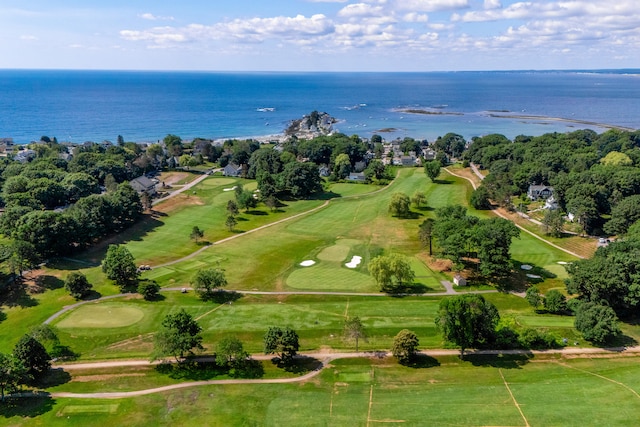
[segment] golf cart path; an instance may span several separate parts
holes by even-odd
[[[257,379],[235,379],[194,381],[141,390],[122,392],[102,392],[86,393],[54,392],[50,393],[50,397],[57,398],[112,399],[127,398],[152,394],[178,389],[210,385],[239,384],[278,384],[303,382],[317,376],[332,360],[348,358],[383,358],[391,356],[391,352],[385,351],[352,353],[342,352],[321,352],[301,354],[295,357],[307,357],[319,360],[320,364],[316,369],[302,376],[291,378]],[[552,354],[586,356],[601,354],[640,354],[640,346],[635,347],[603,348],[568,348],[539,351],[533,350],[485,350],[467,351],[465,355],[535,355]],[[86,363],[54,365],[53,369],[74,370],[87,370],[114,367],[151,366],[159,363],[146,360],[122,360],[120,361],[110,361]],[[460,354],[459,350],[445,349],[433,349],[417,353],[429,356],[455,356]],[[260,354],[252,357],[256,360],[269,360],[273,356]]]
[[[544,242],[549,245],[555,248],[573,256],[580,259],[584,259],[585,257],[564,248],[551,242],[519,225],[514,222],[514,225],[523,231],[537,239]],[[449,168],[444,168],[445,171],[452,175],[466,180],[470,182],[474,190],[478,187],[473,180],[469,178],[455,173],[448,169]],[[509,218],[494,208],[492,208],[491,211],[500,217],[507,220],[511,221]],[[471,165],[472,169],[477,176],[482,180],[484,178],[477,169],[475,165]]]

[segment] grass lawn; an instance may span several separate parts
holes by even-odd
[[[134,426],[205,425],[219,426],[246,425],[364,426],[382,424],[395,424],[441,426],[471,426],[494,425],[508,426],[543,425],[579,426],[590,425],[627,426],[634,423],[640,410],[640,364],[636,358],[572,359],[552,357],[486,357],[468,357],[464,362],[456,357],[423,358],[417,367],[402,367],[391,359],[352,359],[336,360],[316,378],[304,383],[278,384],[209,385],[126,399],[33,399],[21,407],[4,406],[0,408],[0,415],[11,425],[39,426],[80,425],[108,423]],[[135,377],[122,377],[119,381],[135,381]],[[107,386],[116,379],[106,377]]]

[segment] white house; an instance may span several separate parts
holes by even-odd
[[[453,279],[454,284],[457,286],[467,286],[467,280],[462,276],[460,274],[456,274]]]
[[[535,201],[539,199],[545,200],[553,195],[553,187],[541,185],[530,185],[526,195],[532,200]]]
[[[238,177],[241,175],[242,171],[242,167],[233,163],[228,163],[223,169],[223,175],[226,176]]]

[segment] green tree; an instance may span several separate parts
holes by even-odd
[[[226,219],[225,224],[229,231],[233,231],[238,222],[234,215],[228,215]]]
[[[264,199],[264,203],[266,207],[267,207],[273,212],[278,206],[278,201],[276,197],[272,195],[271,195]]]
[[[317,164],[307,162],[303,163],[297,162],[292,162],[286,164],[280,176],[280,184],[279,186],[282,190],[287,191],[295,198],[305,198],[322,191],[322,183]]]
[[[241,363],[249,357],[249,353],[244,350],[242,342],[238,338],[230,336],[222,338],[216,347],[216,364],[223,367],[228,367],[232,368]]]
[[[433,160],[425,163],[424,168],[425,173],[429,178],[432,182],[436,182],[436,180],[440,173],[441,166],[441,162],[437,160]]]
[[[13,354],[18,363],[24,366],[27,378],[26,382],[39,381],[46,375],[50,368],[50,362],[51,358],[42,344],[29,334],[23,336],[14,347]]]
[[[433,230],[434,220],[430,218],[427,218],[420,224],[419,229],[419,239],[423,246],[428,245],[429,249],[429,255],[432,256],[432,244]]]
[[[363,339],[366,343],[367,335],[364,326],[361,320],[358,316],[350,317],[345,320],[344,325],[343,332],[345,339],[349,341],[354,340],[355,342],[355,349],[357,353],[359,349],[359,340]]]
[[[419,341],[417,336],[414,332],[407,329],[403,329],[395,336],[391,350],[394,357],[402,364],[410,362],[415,356],[419,345]]]
[[[192,287],[199,298],[205,301],[212,300],[221,288],[227,285],[227,281],[224,273],[221,269],[213,268],[206,269],[201,269],[196,272],[191,281]]]
[[[351,162],[348,154],[342,153],[337,156],[334,162],[334,175],[339,179],[343,179],[347,177],[351,171]]]
[[[264,337],[264,350],[265,354],[276,354],[283,363],[289,363],[296,354],[299,348],[299,338],[297,333],[292,329],[288,327],[283,328],[277,327],[269,327]]]
[[[79,272],[74,271],[69,274],[65,280],[65,289],[76,299],[81,299],[87,296],[92,290],[92,286],[89,282],[85,275]]]
[[[474,209],[481,210],[486,210],[491,209],[490,196],[489,191],[486,186],[480,185],[477,189],[473,190],[470,199],[470,203]]]
[[[138,285],[137,292],[142,295],[145,300],[150,301],[156,299],[158,296],[161,288],[159,284],[153,280],[147,280],[141,280]]]
[[[386,256],[379,256],[373,259],[369,262],[368,269],[370,273],[374,278],[379,287],[381,292],[393,293],[398,292],[411,286],[416,275],[411,268],[410,264],[406,258],[398,254],[391,254]]]
[[[563,233],[564,229],[564,218],[561,212],[557,209],[547,209],[545,213],[542,221],[544,233],[551,236],[556,237],[561,237]]]
[[[388,210],[392,215],[400,217],[407,217],[410,212],[410,199],[406,194],[397,192],[393,194],[390,201]]]
[[[201,333],[202,329],[198,323],[183,308],[175,314],[168,314],[162,322],[162,326],[159,332],[155,334],[154,353],[151,360],[157,360],[169,356],[174,357],[177,362],[181,362],[186,355],[192,355],[195,350],[203,350]]]
[[[4,401],[5,397],[5,393],[11,393],[16,392],[23,379],[26,374],[26,370],[21,364],[13,355],[9,354],[0,353],[0,401]]]
[[[234,200],[229,200],[227,203],[227,205],[226,209],[228,214],[231,215],[235,216],[239,214],[239,209],[237,204]]]
[[[126,247],[119,245],[109,245],[105,258],[102,264],[102,270],[110,280],[113,280],[123,291],[137,284],[139,273],[136,267],[133,256]]]
[[[510,246],[513,238],[519,237],[520,231],[511,221],[500,218],[491,218],[479,222],[472,231],[472,241],[475,245],[477,249],[477,254],[480,264],[479,269],[482,275],[489,277],[499,278],[506,277],[510,274],[511,259],[510,252]]]
[[[442,332],[445,339],[455,344],[461,348],[461,357],[466,349],[489,343],[494,337],[496,327],[500,318],[498,311],[494,305],[478,294],[466,294],[446,298],[441,300],[438,313],[435,320],[436,325]]]
[[[525,296],[526,301],[533,307],[535,308],[539,307],[542,303],[543,302],[543,298],[539,290],[536,286],[531,286],[527,288]]]
[[[576,329],[581,332],[586,340],[598,344],[604,344],[609,340],[619,335],[621,331],[618,325],[618,319],[614,311],[611,307],[605,306],[592,302],[584,302],[579,305],[576,313],[575,324]]]
[[[544,300],[544,306],[546,310],[552,313],[561,313],[567,310],[566,298],[559,290],[553,289],[546,293]]]
[[[190,236],[191,239],[198,243],[199,239],[202,239],[204,236],[204,231],[201,230],[198,226],[194,226],[192,229]]]
[[[604,226],[604,232],[614,235],[625,234],[630,226],[637,221],[640,220],[640,195],[633,195],[623,199],[611,209],[611,218]]]
[[[427,199],[424,193],[420,191],[416,191],[412,197],[411,202],[415,207],[420,208],[421,208],[427,204]]]

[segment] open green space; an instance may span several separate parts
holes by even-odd
[[[43,398],[30,400],[29,404],[19,408],[4,407],[0,414],[9,425],[39,426],[80,425],[107,423],[135,426],[190,425],[228,426],[233,425],[281,425],[342,426],[392,424],[441,426],[472,426],[491,425],[514,426],[578,426],[593,425],[628,426],[640,411],[640,364],[637,357],[582,359],[523,355],[519,356],[470,356],[463,361],[456,357],[424,357],[419,365],[412,367],[399,366],[393,359],[350,359],[336,360],[317,377],[306,382],[285,384],[238,384],[202,386],[125,399],[93,399]],[[121,381],[114,377],[109,379],[105,371],[105,386]]]

